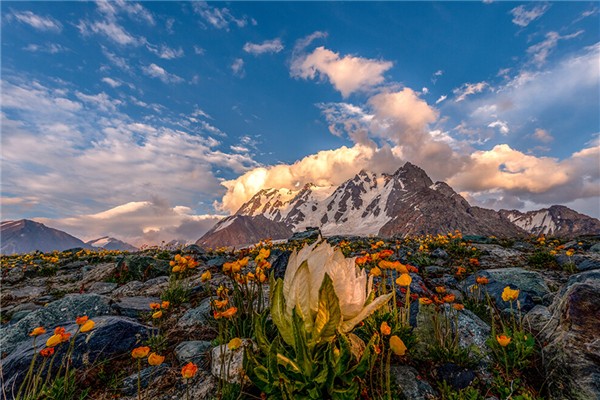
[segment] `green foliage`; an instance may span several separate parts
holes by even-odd
[[[150,347],[152,351],[157,353],[160,354],[164,353],[168,346],[168,339],[164,335],[156,334],[158,335],[151,336],[146,340],[144,344],[149,347]]]
[[[441,399],[444,400],[484,400],[485,398],[476,387],[472,386],[467,387],[463,389],[457,390],[453,388],[444,381],[441,381],[439,386]]]
[[[527,262],[531,267],[538,268],[553,268],[557,266],[557,262],[555,256],[551,254],[546,248],[540,248],[542,249],[537,249],[534,253],[529,256]]]
[[[488,339],[487,343],[499,364],[504,367],[507,376],[513,373],[525,370],[531,364],[531,360],[535,350],[535,340],[532,334],[521,330],[512,331],[508,330],[505,335],[511,338],[510,342],[506,347],[502,347],[498,342],[496,338],[492,337]]]
[[[50,400],[82,400],[88,398],[89,388],[81,390],[81,386],[76,383],[76,370],[71,370],[66,378],[63,376],[58,376],[47,385],[48,386],[43,387],[41,393],[37,399]]]
[[[191,292],[189,288],[184,287],[181,281],[177,279],[172,275],[168,286],[161,295],[161,300],[165,301],[169,301],[172,307],[177,307],[184,303],[189,302]]]
[[[497,371],[495,371],[492,386],[492,392],[501,399],[526,400],[541,400],[542,398],[537,396],[534,391],[527,387],[519,376],[513,374],[510,379]]]

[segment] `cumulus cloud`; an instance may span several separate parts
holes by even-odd
[[[248,53],[255,55],[255,56],[267,53],[277,53],[281,52],[284,48],[283,43],[282,45],[281,39],[277,38],[272,40],[267,40],[259,44],[252,43],[248,42],[243,46],[243,50]]]
[[[56,219],[46,218],[35,218],[35,220],[53,228],[63,230],[85,241],[91,240],[107,235],[122,240],[139,247],[145,244],[150,245],[159,244],[163,241],[180,240],[186,242],[194,242],[198,239],[220,220],[223,216],[210,214],[196,215],[189,207],[181,206],[171,206],[166,199],[155,198],[150,201],[129,202],[98,213]]]
[[[327,78],[332,85],[341,93],[343,97],[347,97],[352,93],[358,91],[365,91],[377,85],[381,84],[384,80],[383,74],[393,66],[393,63],[388,61],[371,59],[348,55],[342,57],[337,53],[320,46],[315,49],[312,53],[298,55],[292,60],[291,69],[291,76],[306,79]]]
[[[49,31],[60,32],[62,29],[62,24],[53,18],[49,16],[41,16],[34,13],[30,11],[24,11],[20,12],[13,12],[7,15],[7,20],[15,20],[21,23],[26,24],[37,30],[44,31]]]
[[[539,129],[536,129],[533,135],[534,138],[544,143],[548,143],[553,141],[554,139],[552,135],[545,130],[543,129],[537,128]]]
[[[540,4],[532,3],[533,5],[528,8],[525,5],[521,5],[512,9],[510,12],[513,17],[512,22],[517,25],[521,27],[526,27],[533,21],[539,18],[550,8],[550,4]]]
[[[171,74],[161,67],[153,63],[147,66],[143,66],[142,69],[143,73],[153,78],[157,78],[161,80],[164,84],[173,83],[179,83],[183,82],[183,78],[180,77],[174,74]]]
[[[496,120],[489,124],[488,127],[493,128],[498,128],[499,132],[503,134],[504,135],[508,134],[510,131],[509,127],[506,121]]]

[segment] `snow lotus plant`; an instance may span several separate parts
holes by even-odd
[[[249,354],[250,367],[246,369],[255,384],[271,398],[298,399],[320,399],[324,398],[343,399],[355,399],[358,395],[360,378],[371,368],[376,357],[372,353],[379,341],[379,336],[375,334],[367,345],[350,331],[360,322],[388,301],[392,294],[375,298],[372,289],[372,278],[367,278],[366,273],[355,265],[354,258],[346,259],[340,250],[335,250],[327,242],[305,246],[298,252],[294,251],[290,257],[284,279],[271,280],[271,317],[278,333],[274,338],[268,338],[268,317],[266,313],[255,320],[255,331],[257,342],[263,357]]]

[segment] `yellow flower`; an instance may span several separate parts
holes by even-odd
[[[385,320],[381,325],[380,328],[380,333],[381,331],[382,335],[386,335],[386,336],[391,334],[391,328],[387,323]]]
[[[163,301],[161,304],[161,308],[166,309],[168,309],[170,305],[170,302],[168,301]]]
[[[54,334],[47,340],[46,345],[48,347],[53,347],[61,343],[62,341],[62,335],[60,334]]]
[[[172,270],[173,273],[177,273],[181,271],[182,269],[182,267],[178,265],[177,265],[173,267]]]
[[[138,347],[132,350],[132,357],[137,359],[146,358],[150,351],[150,348],[146,346],[140,346],[142,347]]]
[[[259,282],[263,283],[267,280],[267,276],[263,273],[260,273],[258,276]]]
[[[376,267],[375,267],[370,270],[370,275],[374,276],[376,277],[381,276],[381,272],[380,268]]]
[[[390,347],[395,354],[401,356],[405,355],[407,348],[403,341],[398,336],[394,335],[394,336],[390,337]]]
[[[88,320],[81,326],[80,331],[85,333],[93,329],[95,325],[94,321],[92,320]]]
[[[446,292],[446,289],[444,287],[438,286],[439,287],[435,287],[435,291],[439,294],[442,294]]]
[[[201,282],[206,282],[210,280],[211,279],[211,275],[210,271],[206,270],[201,276]]]
[[[162,317],[163,313],[162,310],[160,310],[152,314],[152,318],[154,319],[158,319]]]
[[[409,274],[401,274],[399,278],[396,279],[396,284],[398,284],[400,286],[410,286],[412,279]]]
[[[496,338],[498,342],[502,347],[506,347],[511,341],[511,338],[504,335],[498,335],[500,336],[496,336]]]
[[[30,334],[30,336],[37,336],[46,333],[46,330],[42,327],[36,327],[35,330],[34,328]]]
[[[249,259],[250,258],[246,257],[242,259],[237,261],[237,262],[240,266],[242,268],[247,266]]]
[[[566,251],[566,255],[569,257],[571,257],[574,253],[575,251],[572,249],[570,249]]]
[[[504,301],[513,301],[517,300],[520,291],[518,290],[519,289],[515,290],[512,289],[508,286],[504,288],[504,289],[501,296]]]
[[[258,255],[256,258],[256,259],[261,260],[267,259],[270,255],[270,249],[261,248]]]
[[[434,302],[430,299],[425,297],[420,297],[419,299],[419,303],[423,305],[429,305],[433,303]]]
[[[241,339],[236,337],[229,341],[228,345],[227,345],[230,350],[235,350],[239,348],[242,344],[242,340]]]
[[[163,362],[165,358],[164,356],[161,356],[153,352],[148,357],[148,363],[153,366],[157,366],[163,363]]]

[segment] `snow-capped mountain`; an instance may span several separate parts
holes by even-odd
[[[363,171],[337,187],[319,187],[309,184],[296,191],[285,189],[265,189],[258,192],[233,215],[220,221],[196,243],[203,245],[235,245],[252,243],[264,238],[283,239],[290,229],[295,232],[302,231],[308,227],[319,227],[324,236],[339,235],[375,235],[384,236],[445,233],[458,229],[465,234],[490,235],[512,237],[542,233],[567,236],[600,233],[600,221],[561,206],[554,206],[549,209],[522,214],[517,211],[498,211],[472,206],[444,182],[433,182],[422,169],[410,163],[406,163],[393,174],[379,174]]]
[[[127,251],[134,252],[139,250],[137,248],[127,243],[117,239],[107,236],[105,236],[100,238],[89,241],[85,243],[94,248],[102,248],[108,250],[112,250]]]
[[[2,221],[0,226],[1,250],[1,254],[13,254],[26,253],[38,250],[44,252],[50,252],[56,250],[61,251],[73,248],[92,248],[79,239],[65,232],[45,226],[45,225],[31,220],[23,219],[12,221]]]
[[[554,236],[575,236],[581,234],[596,234],[600,233],[600,221],[598,220],[576,212],[568,207],[555,205],[548,208],[524,213],[516,210],[501,210],[498,212],[507,218],[516,225],[529,233],[537,235],[542,234]]]

